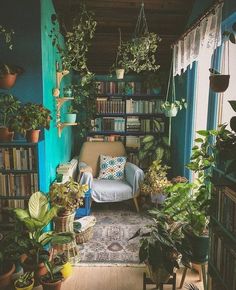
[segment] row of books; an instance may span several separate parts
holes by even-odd
[[[106,98],[97,98],[96,103],[96,109],[97,113],[125,113],[125,102],[121,99],[115,99],[109,100]]]
[[[102,135],[96,135],[92,137],[90,136],[87,137],[87,141],[92,142],[112,142],[119,141],[124,142],[125,138],[125,136],[115,135],[106,136]]]
[[[155,113],[160,114],[162,113],[161,106],[161,105],[163,101],[159,100],[152,101],[144,100],[136,100],[128,99],[130,100],[126,100],[126,113],[138,113],[153,114]]]
[[[0,173],[0,195],[3,196],[25,196],[29,195],[33,192],[39,191],[38,190],[38,175],[37,173],[17,174],[4,174]]]
[[[147,132],[154,132],[156,129],[156,127],[155,127],[152,119],[147,119],[135,117],[128,117],[127,120],[127,132],[132,131],[140,132],[138,131]],[[158,121],[160,125],[160,132],[163,133],[165,128],[165,126],[164,122],[160,119],[158,119]]]
[[[14,148],[0,148],[0,171],[1,169],[8,170],[31,170],[36,169],[35,153],[33,148],[29,147],[29,148],[20,147],[18,148],[12,147]]]
[[[98,89],[98,93],[101,94],[139,94],[142,92],[144,93],[141,83],[142,82],[127,82],[119,81],[121,82],[109,81],[98,81],[97,83]]]
[[[216,218],[228,231],[232,233],[236,236],[236,192],[230,188],[228,187],[217,187],[217,189],[215,192],[217,200]]]
[[[94,120],[92,120],[92,122],[93,130],[97,132],[98,131],[107,131],[124,132],[125,130],[125,119],[121,117],[105,117],[103,118],[97,118]]]
[[[217,232],[213,232],[211,238],[210,258],[211,262],[218,271],[226,285],[228,285],[229,289],[236,289],[236,250],[232,249],[230,245],[228,245],[224,238]]]

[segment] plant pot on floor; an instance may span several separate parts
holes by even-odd
[[[8,289],[8,288],[11,283],[12,278],[12,274],[13,274],[15,270],[15,266],[16,265],[12,264],[5,268],[8,270],[4,273],[0,275],[0,288],[1,290]]]
[[[41,282],[43,289],[44,290],[60,290],[61,288],[62,281],[61,280],[53,281],[46,281],[42,279],[41,278]]]
[[[77,114],[73,113],[66,113],[64,117],[64,122],[69,123],[75,123],[76,121]]]
[[[32,279],[32,280],[28,286],[23,287],[19,287],[17,283],[19,281],[15,281],[14,285],[16,290],[32,290],[34,286],[34,279]]]
[[[229,84],[230,75],[217,74],[213,74],[209,76],[210,82],[210,88],[215,92],[224,92],[228,88]]]
[[[123,79],[124,77],[125,70],[123,69],[116,69],[116,78],[119,79]]]
[[[9,142],[13,140],[14,132],[10,132],[8,128],[6,127],[0,127],[0,142]]]
[[[32,143],[38,143],[39,139],[40,130],[27,130],[26,133],[26,138],[27,142]]]
[[[164,267],[161,267],[154,269],[153,268],[148,262],[147,264],[149,275],[151,279],[155,284],[156,282],[156,288],[158,288],[161,283],[167,283],[171,275],[168,273]]]
[[[184,242],[190,249],[192,254],[191,258],[191,262],[203,262],[207,261],[208,257],[209,240],[209,236],[198,236],[191,232],[187,227],[183,227],[184,238]]]
[[[12,73],[14,74],[8,73],[10,74],[4,74],[0,76],[0,88],[3,89],[9,89],[14,86],[15,82],[16,82],[17,74],[18,73]]]

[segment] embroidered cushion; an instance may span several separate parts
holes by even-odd
[[[113,157],[104,155],[100,155],[100,170],[99,174],[98,179],[105,179],[116,180],[120,180],[124,179],[124,170],[127,158],[125,156]]]

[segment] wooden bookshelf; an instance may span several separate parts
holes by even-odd
[[[213,169],[213,176],[212,181],[213,185],[212,192],[211,208],[210,227],[210,238],[209,261],[209,281],[211,281],[208,289],[217,290],[221,289],[230,290],[236,289],[236,179],[234,176],[225,174],[225,172],[217,168]]]
[[[6,222],[6,218],[3,217],[4,213],[4,208],[25,207],[25,201],[29,199],[31,193],[35,192],[39,190],[39,177],[38,154],[38,143],[16,142],[11,142],[9,143],[0,143],[0,222]]]

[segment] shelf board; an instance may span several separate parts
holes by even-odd
[[[114,93],[116,94],[109,93],[105,93],[103,94],[98,94],[97,97],[99,98],[104,97],[113,98],[111,97],[117,98],[121,97],[119,98],[132,99],[163,99],[163,97],[162,95],[154,94],[139,93],[131,94],[126,94]]]
[[[225,235],[236,244],[236,237],[225,228],[224,225],[221,224],[215,217],[211,216],[211,219],[215,225],[216,224],[222,231],[222,233],[223,231]]]
[[[30,198],[30,194],[29,196],[4,196],[0,195],[0,200],[27,200]]]
[[[213,275],[216,276],[219,281],[224,288],[224,289],[221,290],[227,290],[229,289],[225,282],[221,276],[219,272],[215,267],[209,259],[208,264],[208,265],[210,272],[213,272]]]
[[[10,142],[0,142],[0,147],[30,147],[35,146],[39,143],[29,143],[25,141],[14,141]]]
[[[149,132],[133,131],[124,131],[120,132],[116,131],[92,131],[88,134],[91,135],[116,135],[127,136],[131,135],[136,136],[142,135],[140,136],[147,135],[154,135],[158,133],[156,132]]]
[[[106,116],[108,117],[112,116],[116,117],[117,115],[117,117],[122,116],[132,116],[149,117],[164,117],[164,114],[158,113],[97,113],[96,116],[99,117],[106,117]]]
[[[54,99],[56,99],[58,110],[60,110],[62,106],[65,102],[70,101],[74,99],[73,97],[57,97]]]
[[[62,131],[65,127],[70,126],[76,126],[80,123],[70,123],[62,122],[58,122],[57,126],[58,130],[58,134],[60,138],[61,136]]]
[[[8,174],[12,173],[15,174],[13,173],[17,174],[32,173],[38,173],[38,171],[36,169],[32,170],[21,170],[9,169],[11,170],[0,169],[0,173],[4,174]]]

